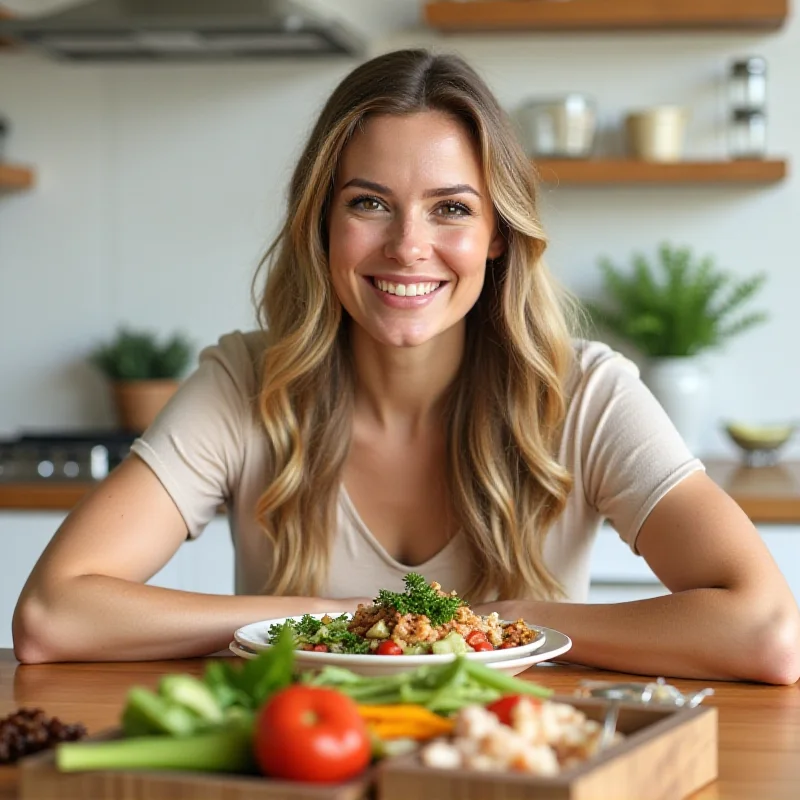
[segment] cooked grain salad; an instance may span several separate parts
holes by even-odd
[[[407,655],[462,653],[510,648],[529,644],[541,635],[539,631],[528,627],[522,619],[512,622],[501,622],[496,613],[485,616],[476,615],[454,592],[446,593],[437,582],[428,583],[420,574],[410,573],[404,577],[405,591],[400,593],[381,590],[371,605],[360,604],[351,619],[346,613],[337,617],[326,616],[318,620],[310,615],[283,623],[292,627],[297,650],[349,654]],[[284,624],[276,624],[269,629],[270,641],[275,641]]]

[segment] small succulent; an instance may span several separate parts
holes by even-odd
[[[605,258],[600,261],[604,287],[610,301],[606,305],[585,300],[584,305],[594,325],[628,342],[645,355],[651,357],[677,357],[692,356],[706,349],[715,347],[769,318],[765,312],[754,312],[741,315],[733,320],[732,315],[761,288],[766,279],[766,274],[760,273],[736,283],[727,272],[716,268],[710,256],[695,261],[689,248],[676,248],[664,243],[659,249],[657,270],[640,254],[634,256],[632,272],[625,274]]]
[[[186,371],[194,349],[186,337],[178,332],[161,344],[156,334],[148,331],[136,331],[121,327],[112,340],[97,347],[89,357],[90,362],[99,369],[111,380],[123,381],[163,379],[177,379]]]

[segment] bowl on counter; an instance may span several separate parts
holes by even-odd
[[[723,426],[726,433],[742,452],[744,462],[748,467],[771,466],[777,463],[780,449],[789,442],[798,427],[797,423],[783,423],[751,424],[736,422],[728,422]]]

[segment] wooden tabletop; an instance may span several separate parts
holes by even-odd
[[[713,685],[716,694],[703,702],[717,707],[719,715],[719,779],[693,796],[692,800],[796,800],[800,793],[800,684],[784,687],[701,681],[676,680],[671,682],[684,691]],[[136,684],[154,689],[161,674],[185,671],[200,676],[205,662],[201,659],[142,663],[72,664],[19,666],[10,651],[0,649],[0,718],[21,707],[38,707],[66,722],[83,722],[91,734],[116,725],[129,687]],[[558,694],[571,694],[582,679],[621,680],[643,680],[638,676],[627,676],[576,667],[551,665],[534,667],[519,676],[553,688]],[[16,769],[0,766],[0,799],[9,800],[16,797]]]
[[[749,468],[735,461],[707,460],[705,464],[709,476],[732,496],[754,523],[800,524],[800,462],[788,462],[769,467]],[[0,510],[19,510],[42,511],[48,510],[69,511],[89,489],[91,484],[63,482],[51,483],[0,483]]]

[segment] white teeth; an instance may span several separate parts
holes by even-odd
[[[442,282],[427,282],[412,284],[397,284],[377,279],[372,280],[381,291],[399,296],[415,297],[429,294],[440,286]]]

